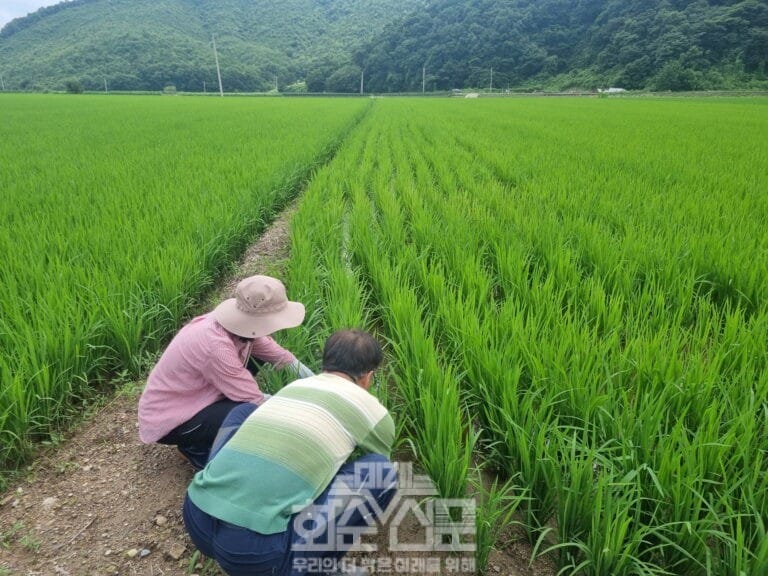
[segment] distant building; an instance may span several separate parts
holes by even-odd
[[[598,88],[598,92],[602,93],[613,94],[626,92],[626,89],[621,88],[617,87],[611,87],[606,89],[602,89]]]

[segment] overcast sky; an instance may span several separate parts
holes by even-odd
[[[35,11],[42,6],[47,6],[59,3],[62,0],[0,0],[0,28],[2,28],[6,23],[15,18],[23,16]]]

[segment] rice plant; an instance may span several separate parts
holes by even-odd
[[[380,101],[329,168],[329,179],[316,190],[310,185],[308,198],[325,197],[337,223],[324,229],[335,238],[342,220],[348,248],[336,253],[351,264],[365,291],[364,302],[390,337],[397,388],[409,434],[424,465],[450,491],[463,474],[466,450],[471,448],[527,496],[516,511],[537,551],[557,557],[561,574],[605,575],[758,573],[764,564],[766,416],[766,237],[762,230],[766,214],[764,155],[768,113],[762,99],[703,101],[602,100],[420,101],[389,99]]]
[[[299,192],[299,187],[365,113],[367,101],[304,100],[300,101],[233,99],[216,103],[202,98],[162,99],[123,96],[70,98],[48,95],[4,95],[0,140],[0,185],[4,200],[0,212],[0,249],[4,255],[0,273],[3,289],[0,342],[3,350],[0,421],[0,464],[12,466],[24,459],[30,446],[98,390],[101,381],[124,371],[139,375],[170,334],[193,312],[205,293],[277,211]]]

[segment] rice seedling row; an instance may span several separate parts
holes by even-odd
[[[284,339],[292,349],[315,356],[329,331],[346,325],[364,326],[387,334],[391,388],[378,391],[396,414],[403,436],[444,497],[467,495],[476,465],[498,472],[501,482],[486,491],[477,515],[479,568],[512,509],[537,553],[555,556],[562,574],[758,574],[768,571],[768,374],[766,370],[768,238],[764,235],[768,107],[759,99],[703,101],[561,100],[472,101],[379,99],[309,184],[292,226],[292,256],[285,276],[292,296],[307,304],[306,330],[290,331]],[[101,129],[77,132],[79,110],[57,109],[58,128],[72,127],[73,142],[46,157],[58,170],[34,163],[37,141],[16,137],[26,165],[0,147],[0,161],[13,166],[0,180],[4,189],[24,178],[4,216],[9,225],[33,228],[27,216],[53,206],[41,236],[0,233],[0,246],[26,255],[0,271],[14,306],[4,305],[0,339],[15,352],[0,359],[3,390],[2,435],[20,444],[32,421],[48,419],[97,372],[140,369],[143,357],[175,326],[196,297],[286,196],[330,141],[338,140],[368,104],[311,103],[288,124],[277,106],[269,118],[237,102],[227,115],[189,99],[188,117],[169,120],[166,104],[154,110],[126,99],[128,111],[115,122],[113,110],[96,106],[92,116]],[[74,302],[51,297],[60,285],[77,288]],[[119,125],[126,133],[122,150],[107,155]],[[229,136],[198,140],[224,123]],[[118,222],[123,234],[110,234],[105,222]],[[164,129],[145,130],[147,117]],[[258,156],[258,170],[245,161]]]
[[[4,200],[0,214],[0,251],[4,255],[0,273],[3,291],[0,331],[0,464],[11,466],[24,459],[34,438],[42,438],[79,402],[93,394],[101,379],[120,374],[138,376],[167,336],[187,317],[204,292],[293,194],[315,166],[323,162],[365,110],[367,102],[319,99],[294,102],[181,98],[3,96],[0,132],[0,185]]]
[[[389,333],[396,360],[397,389],[416,450],[444,494],[464,491],[470,459],[460,457],[479,440],[487,462],[514,480],[521,500],[522,521],[536,550],[557,555],[564,573],[607,574],[721,574],[758,573],[766,567],[765,466],[767,397],[766,374],[765,236],[760,231],[766,212],[763,132],[768,118],[760,101],[689,103],[625,101],[426,102],[379,101],[373,114],[329,169],[345,187],[350,244],[338,255],[358,266],[379,319]],[[435,463],[441,459],[463,471],[455,476]],[[438,423],[425,406],[439,408]]]

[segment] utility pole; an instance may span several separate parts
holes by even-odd
[[[104,85],[105,93],[108,93],[108,89],[107,80],[105,77],[104,81]]]
[[[493,69],[491,66],[490,73],[490,92],[492,92],[493,88]]]
[[[207,93],[206,88],[206,82],[207,81],[203,80],[203,87],[204,93]]]
[[[2,87],[2,91],[5,91],[5,88],[3,78],[1,74],[0,76],[0,86]]]
[[[361,70],[360,90],[360,95],[364,94],[364,70]]]
[[[279,92],[278,85],[278,75],[275,75],[275,91],[276,93]]]
[[[215,35],[212,34],[212,38],[215,58],[219,87],[220,94],[222,97],[224,96],[221,78],[219,63],[218,57],[215,40]]]
[[[426,93],[425,92],[425,66],[423,66],[422,73],[422,94]]]

